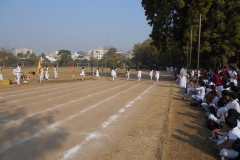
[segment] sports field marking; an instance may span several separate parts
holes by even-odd
[[[107,90],[100,91],[100,92],[89,95],[88,95],[84,97],[79,98],[73,101],[74,100],[69,101],[65,103],[59,104],[45,110],[33,113],[27,116],[17,119],[19,120],[14,120],[7,122],[9,123],[1,124],[0,127],[11,124],[16,123],[21,120],[24,119],[35,116],[42,113],[53,110],[53,109],[57,109],[67,105],[68,104],[74,103],[78,101],[83,100],[83,99],[91,97],[97,94],[109,91],[113,89],[118,88],[122,86],[126,85],[126,82],[125,84],[111,88]],[[83,91],[79,91],[75,93],[81,92]],[[71,94],[73,94],[72,92]],[[65,94],[64,96],[66,96]]]
[[[124,107],[120,109],[118,114],[113,115],[106,121],[102,123],[102,128],[104,129],[106,128],[119,117],[120,117],[120,113],[121,115],[125,110],[125,109],[130,107],[131,106],[139,99],[141,99],[142,96],[147,93],[149,89],[151,89],[154,85],[154,84],[149,87],[142,93],[133,100],[128,103]],[[91,134],[90,132],[90,136],[92,133],[93,135],[97,133],[97,135],[100,135],[98,136],[92,136],[90,139],[89,136],[81,143],[73,147],[64,153],[60,155],[63,155],[62,160],[70,159],[74,157],[77,153],[80,149],[81,151],[82,146],[88,142],[89,140],[93,139],[100,138],[102,134],[101,134],[98,132],[92,132]]]
[[[48,130],[53,131],[53,130],[56,126],[60,125],[65,122],[72,119],[73,118],[78,116],[84,112],[79,112],[75,114],[59,121],[55,123],[48,126],[42,127],[42,129],[36,133],[31,136],[23,138],[7,146],[0,150],[0,154],[4,153],[6,151],[12,147],[16,145],[20,144],[34,138],[39,137],[40,137],[40,135]],[[97,104],[99,104],[105,102],[126,92],[127,92],[133,88],[141,84],[138,84],[126,90],[116,94],[104,100],[103,100]],[[91,105],[93,106],[89,106],[88,109],[89,110],[97,106],[98,105]],[[118,85],[117,87],[119,87]]]
[[[74,87],[73,89],[77,86],[85,85],[86,83],[83,84],[82,82],[81,84],[79,83],[77,84],[75,84],[66,86],[66,84],[63,85],[63,84],[59,86],[60,85],[54,86],[55,85],[48,86],[44,86],[40,88],[42,90],[40,90],[36,88],[31,88],[30,90],[32,91],[27,92],[24,88],[24,91],[22,90],[16,92],[20,92],[15,95],[15,94],[9,96],[15,96],[17,95],[18,97],[20,93],[20,95],[22,94],[26,94],[24,95],[29,94],[35,93],[38,92],[36,93],[42,92],[49,91],[48,87],[49,88],[52,90],[57,90],[61,88],[65,88]],[[12,94],[12,92],[8,91],[10,92],[6,92],[3,94]]]
[[[63,89],[59,91],[54,91],[56,92],[51,91],[51,93],[47,93],[46,95],[46,93],[38,95],[38,97],[48,96],[49,95],[58,93],[68,91],[74,89],[79,89],[75,87],[73,88],[72,88],[64,90]],[[22,98],[17,100],[7,101],[9,102],[0,103],[1,104],[5,104],[15,102],[23,101],[24,100],[31,99],[34,97],[28,97],[26,98]],[[100,84],[91,84],[83,86],[84,88],[86,87],[98,85]],[[53,89],[58,90],[61,88],[69,88],[69,86],[65,86],[67,87],[58,87],[56,89],[56,87]],[[49,89],[47,90],[43,89],[45,90],[41,90],[37,91],[39,92],[42,91],[40,92],[48,91]],[[106,83],[107,85],[107,82],[104,82],[104,84]],[[78,92],[80,91],[76,92],[74,93],[80,93]]]

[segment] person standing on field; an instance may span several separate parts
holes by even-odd
[[[152,81],[153,74],[153,71],[154,70],[150,69],[149,75]]]
[[[116,72],[115,68],[112,68],[111,70],[111,74],[113,78],[112,81],[114,81],[114,79],[116,76]]]
[[[21,82],[21,73],[22,75],[21,68],[21,63],[18,63],[18,65],[16,69],[17,80],[17,84],[20,84]]]
[[[2,71],[2,67],[0,67],[0,80],[3,80]]]
[[[139,82],[141,80],[141,76],[142,72],[140,68],[138,71],[138,75],[137,75]]]
[[[100,78],[99,69],[100,68],[97,68],[96,73],[96,77]]]
[[[129,80],[130,74],[130,70],[128,68],[126,71],[127,80]]]
[[[85,70],[83,66],[82,68],[82,73],[81,71],[80,76],[82,76],[82,79],[81,79],[83,82],[83,78],[85,77]]]
[[[160,75],[160,71],[158,70],[156,70],[156,74],[155,77],[158,82]]]
[[[54,78],[57,79],[58,79],[58,74],[56,64],[54,67]]]

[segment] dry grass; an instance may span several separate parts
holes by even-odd
[[[213,160],[218,159],[218,154],[213,147],[214,143],[208,139],[211,135],[211,131],[206,127],[206,119],[204,110],[200,108],[192,108],[190,105],[191,98],[186,98],[186,95],[184,95],[184,90],[177,87],[177,84],[174,84],[172,91],[172,100],[170,110],[169,124],[166,149],[165,159],[174,160],[204,160]]]
[[[73,80],[72,75],[72,67],[58,67],[58,73],[59,79],[52,79],[54,72],[53,67],[49,67],[48,70],[49,70],[50,78],[49,80],[46,80],[41,83],[63,82],[69,82],[79,80],[81,78],[79,74],[81,73],[81,68],[79,68],[75,67],[74,74],[75,74],[75,78]],[[10,68],[3,68],[2,73],[4,81],[5,80],[10,80],[8,79],[14,80],[14,78],[12,74],[13,69],[15,68],[11,67],[8,67]],[[37,66],[33,67],[26,67],[22,66],[21,69],[24,74],[28,74],[30,72],[35,71],[36,73],[37,69]],[[100,75],[105,76],[110,76],[110,68],[103,68],[103,71],[99,66],[100,70]],[[90,69],[86,68],[85,71],[86,71],[86,75],[85,79],[89,79],[93,78],[93,73]],[[36,83],[36,82],[38,78],[37,74],[35,79],[30,73],[31,79],[28,83]],[[117,69],[117,73],[119,74],[123,74],[125,73],[125,69],[119,70],[121,69]],[[131,70],[131,72],[136,74],[134,70]],[[96,69],[96,68],[97,67],[93,68]]]

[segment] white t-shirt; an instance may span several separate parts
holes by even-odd
[[[235,100],[231,102],[229,102],[226,106],[227,111],[228,110],[231,109],[235,109],[239,112],[237,113],[240,113],[240,108],[239,103]]]
[[[195,89],[200,92],[199,93],[198,95],[201,96],[205,96],[205,88],[202,86]]]
[[[226,107],[220,107],[217,111],[216,117],[217,116],[219,119],[223,113],[223,116],[227,111]]]
[[[138,76],[141,76],[142,71],[138,71]]]
[[[215,107],[216,105],[217,107],[217,101],[218,103],[219,99],[216,95],[212,100],[211,104],[210,105]]]
[[[153,76],[153,70],[151,70],[149,74],[149,76]]]
[[[233,128],[233,129],[229,131],[229,139],[234,140],[235,140],[239,141],[240,137],[240,129],[237,127]]]

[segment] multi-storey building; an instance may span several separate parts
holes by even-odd
[[[89,56],[94,58],[98,60],[103,59],[105,54],[107,53],[107,51],[102,49],[101,47],[97,47],[96,49],[91,50],[87,52]]]
[[[33,52],[31,49],[23,48],[21,49],[16,49],[16,55],[20,54],[18,53],[23,53],[25,55],[28,51],[31,55]]]

